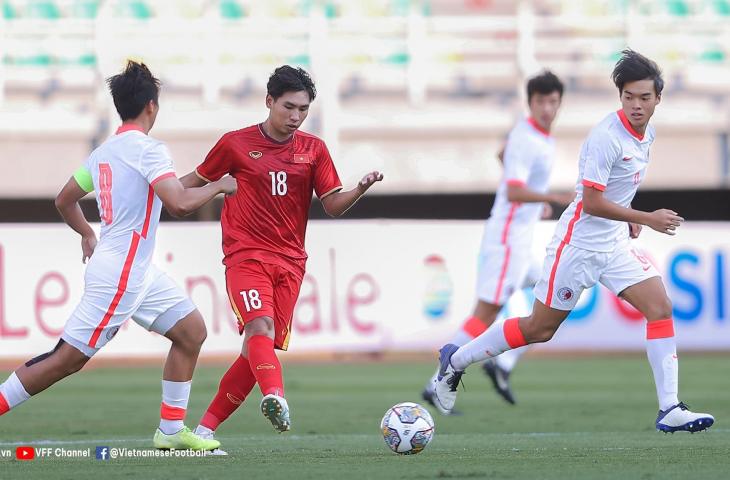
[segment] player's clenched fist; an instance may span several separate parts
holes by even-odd
[[[87,236],[83,236],[81,241],[82,251],[82,262],[85,263],[88,258],[89,260],[94,251],[97,244],[97,240],[96,235],[92,233],[92,234]]]
[[[358,187],[363,193],[373,185],[376,181],[382,181],[384,177],[382,173],[377,171],[373,171],[365,175],[360,181]]]
[[[650,213],[647,225],[654,230],[663,233],[670,235],[675,235],[676,228],[680,226],[684,219],[675,212],[667,209],[660,209]]]
[[[634,239],[638,238],[640,234],[642,229],[642,225],[637,223],[629,222],[629,234],[630,238]]]
[[[231,195],[236,193],[237,189],[237,182],[234,177],[227,175],[215,182],[218,186],[220,188],[221,192],[227,195]]]

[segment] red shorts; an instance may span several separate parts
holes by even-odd
[[[278,265],[260,262],[256,260],[246,260],[226,269],[226,283],[228,296],[239,323],[239,334],[243,334],[244,324],[260,317],[267,316],[272,318],[274,322],[275,335],[274,342],[276,348],[287,351],[290,335],[294,308],[298,297],[302,281],[301,277]]]

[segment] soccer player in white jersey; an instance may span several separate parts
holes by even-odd
[[[192,376],[206,331],[202,316],[191,301],[171,278],[151,264],[157,228],[162,204],[175,216],[189,214],[220,193],[235,193],[237,183],[229,176],[200,188],[185,189],[175,175],[170,154],[164,144],[148,135],[158,112],[159,82],[142,63],[129,62],[124,71],[107,81],[122,124],[115,134],[94,150],[57,196],[56,206],[67,224],[81,236],[82,262],[88,260],[82,299],[67,322],[60,340],[52,351],[34,358],[17,369],[0,387],[0,416],[67,376],[76,372],[117,333],[123,322],[130,317],[142,327],[165,336],[172,342],[163,372],[161,419],[152,443],[156,448],[211,450],[221,445],[217,441],[203,439],[191,432],[184,424]],[[98,243],[94,232],[84,217],[77,201],[92,191],[96,192],[101,221],[101,233]]]
[[[540,267],[530,253],[535,224],[540,220],[544,209],[550,202],[566,205],[572,201],[573,194],[549,193],[549,180],[555,156],[555,144],[550,132],[561,104],[564,86],[558,77],[548,70],[528,80],[526,88],[530,116],[518,122],[510,132],[501,158],[504,165],[504,171],[490,216],[486,221],[479,258],[477,286],[477,303],[472,313],[453,338],[451,343],[460,346],[479,336],[495,321],[501,309],[515,291],[536,283]],[[509,375],[523,349],[518,349],[502,362],[484,362],[484,370],[491,378],[497,392],[509,403],[515,403],[509,384]],[[448,414],[434,398],[433,386],[438,370],[422,393],[423,398],[434,406],[443,414]]]
[[[541,278],[535,288],[535,300],[531,316],[509,319],[497,328],[491,328],[464,346],[448,344],[440,349],[439,374],[435,382],[435,399],[443,410],[450,411],[455,403],[458,384],[465,368],[471,364],[527,344],[548,341],[575,306],[583,290],[599,282],[640,311],[647,319],[646,348],[655,383],[659,406],[655,427],[664,432],[705,430],[714,423],[713,415],[692,412],[678,397],[678,363],[672,316],[672,307],[659,274],[649,262],[631,246],[627,233],[626,221],[633,237],[638,235],[643,224],[663,234],[673,235],[684,219],[675,212],[667,209],[645,212],[631,208],[631,203],[644,177],[655,132],[649,121],[661,99],[663,80],[657,64],[638,53],[627,49],[615,66],[612,77],[620,95],[621,109],[608,115],[590,133],[581,150],[575,199],[562,215],[548,249]]]

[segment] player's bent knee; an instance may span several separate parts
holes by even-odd
[[[547,342],[552,339],[554,334],[554,330],[543,330],[538,331],[534,338],[530,339],[530,343],[543,343]]]
[[[244,327],[245,332],[248,337],[259,335],[271,336],[273,339],[274,327],[274,323],[272,318],[266,316],[262,317],[259,317],[246,323]]]
[[[648,321],[662,320],[664,319],[671,318],[673,314],[673,308],[671,300],[667,297],[663,299],[655,302],[647,308],[645,315]]]
[[[524,330],[523,334],[528,343],[543,343],[551,340],[556,330],[549,326],[536,325],[531,325]]]
[[[207,337],[207,329],[204,320],[198,310],[195,310],[182,319],[164,335],[177,345],[187,349],[199,349],[202,345]]]
[[[64,343],[61,347],[52,354],[51,357],[56,363],[56,369],[61,376],[67,376],[77,372],[83,368],[90,358],[72,346]]]
[[[202,316],[197,310],[190,315],[195,315],[194,321],[190,322],[190,326],[188,336],[191,342],[198,346],[201,346],[207,338],[207,328]]]

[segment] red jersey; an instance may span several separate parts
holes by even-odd
[[[196,168],[196,174],[209,183],[229,174],[237,180],[238,189],[236,194],[225,198],[221,216],[224,263],[228,268],[248,258],[281,266],[302,276],[307,256],[304,245],[309,209],[314,191],[320,199],[342,188],[337,172],[324,142],[315,136],[297,130],[287,141],[279,142],[268,136],[259,124],[225,134],[211,150],[202,164]]]

